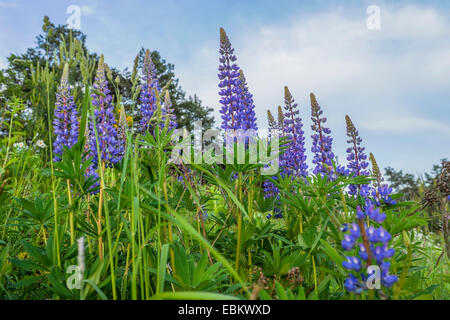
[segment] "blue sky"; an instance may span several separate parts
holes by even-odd
[[[320,1],[271,0],[225,1],[207,0],[123,1],[24,1],[0,0],[0,67],[4,66],[9,52],[21,53],[34,44],[35,36],[41,32],[43,15],[48,15],[54,24],[65,24],[69,16],[66,12],[68,5],[78,5],[81,9],[81,30],[88,35],[87,45],[90,50],[105,54],[105,59],[110,65],[120,68],[130,67],[139,48],[144,47],[159,51],[164,58],[175,65],[175,71],[184,90],[189,94],[197,93],[204,103],[214,109],[217,121],[219,107],[217,94],[218,32],[221,26],[225,28],[236,51],[238,63],[245,73],[255,100],[259,126],[267,128],[266,109],[274,110],[283,100],[283,86],[288,85],[300,107],[307,137],[311,134],[310,123],[309,93],[314,91],[326,115],[334,138],[334,150],[342,163],[346,156],[345,115],[349,114],[359,131],[367,150],[373,152],[381,167],[391,166],[417,174],[429,171],[442,157],[450,158],[450,6],[448,1]],[[366,10],[369,5],[377,5],[381,11],[381,30],[369,30],[366,25],[367,15]],[[307,138],[306,142],[309,150],[311,141]]]

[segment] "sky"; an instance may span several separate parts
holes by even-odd
[[[333,150],[341,163],[345,163],[346,138],[345,115],[349,114],[360,134],[367,151],[374,154],[380,167],[391,167],[415,174],[427,172],[443,158],[450,158],[450,1],[339,1],[255,0],[241,1],[195,0],[135,1],[131,0],[87,1],[50,1],[0,0],[0,69],[6,65],[6,57],[11,53],[22,53],[34,45],[35,38],[42,30],[42,19],[46,14],[54,24],[66,24],[71,15],[67,10],[72,4],[80,7],[80,28],[87,36],[87,46],[90,51],[104,54],[107,63],[120,69],[131,68],[134,58],[141,47],[159,51],[164,59],[175,65],[175,73],[187,94],[197,94],[204,104],[214,109],[216,125],[220,125],[217,69],[218,63],[219,28],[224,27],[235,50],[238,65],[244,70],[250,90],[254,97],[259,128],[267,128],[267,109],[276,114],[277,106],[283,103],[283,88],[287,85],[299,106],[304,125],[307,150],[311,148],[310,92],[314,93],[326,116],[333,136]],[[379,9],[379,17],[369,10],[372,5]],[[308,152],[309,161],[313,156]],[[374,28],[373,20],[379,28]]]

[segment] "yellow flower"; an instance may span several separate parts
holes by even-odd
[[[127,116],[126,120],[129,127],[131,127],[131,126],[133,123],[133,118],[131,116]]]
[[[22,252],[18,254],[18,258],[24,260],[22,259],[26,259],[28,257],[28,253],[26,252]]]

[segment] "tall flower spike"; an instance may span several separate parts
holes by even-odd
[[[370,153],[370,159],[372,164],[372,168],[373,176],[376,179],[373,183],[372,196],[374,197],[374,201],[375,205],[380,206],[381,204],[381,200],[388,205],[393,205],[397,203],[391,198],[392,188],[387,184],[382,183],[384,180],[378,165],[372,153]]]
[[[307,168],[305,151],[303,126],[299,114],[298,107],[287,86],[285,89],[285,112],[284,115],[280,106],[278,110],[278,119],[279,123],[277,127],[278,131],[281,131],[281,135],[288,138],[289,142],[284,153],[280,155],[280,168],[282,169],[281,176],[300,177],[307,177]],[[275,198],[274,217],[277,218],[282,218],[282,214],[280,209],[279,190],[272,181],[265,181],[264,184],[265,198]],[[277,175],[271,179],[278,180]]]
[[[121,143],[125,145],[126,145],[126,133],[128,128],[127,119],[127,117],[124,108],[121,108],[119,111],[119,115],[118,132],[120,139]],[[122,150],[125,151],[125,149]]]
[[[349,116],[347,114],[346,117],[347,135],[350,139],[346,141],[351,145],[346,151],[348,155],[347,160],[349,161],[347,166],[350,172],[356,176],[360,176],[362,175],[367,176],[370,174],[368,170],[366,170],[368,166],[367,157],[364,152],[365,148],[361,146],[362,139],[360,138],[359,134]],[[361,192],[363,196],[369,196],[369,190],[367,185],[362,186],[360,185],[349,185],[349,194],[356,195]]]
[[[334,158],[334,155],[332,151],[332,142],[333,140],[330,135],[332,131],[322,125],[328,120],[324,117],[322,117],[323,112],[320,107],[315,96],[312,92],[310,96],[311,100],[311,117],[313,124],[311,127],[314,133],[311,137],[312,137],[313,141],[313,145],[311,150],[314,154],[313,163],[315,167],[313,171],[314,174],[328,174],[334,171],[332,162]]]
[[[169,130],[175,129],[177,126],[175,113],[174,115],[174,109],[172,108],[172,104],[170,96],[168,89],[165,94],[164,108],[162,110],[162,122],[166,124],[167,119],[169,119]]]
[[[275,130],[277,125],[277,124],[270,110],[267,110],[268,123],[270,131],[271,130]]]
[[[285,112],[283,118],[283,123],[284,135],[290,140],[288,148],[281,158],[281,165],[287,175],[294,176],[301,176],[306,177],[307,175],[306,153],[303,125],[299,115],[298,104],[296,104],[294,99],[287,86],[285,88]]]
[[[245,77],[242,68],[239,72],[239,78],[240,94],[239,98],[240,106],[237,112],[237,117],[239,124],[239,128],[243,130],[258,130],[256,120],[255,107],[253,99],[253,95],[249,91]]]
[[[278,106],[278,124],[280,127],[281,128],[284,124],[284,115],[283,110],[281,106]]]
[[[146,132],[151,130],[151,120],[157,108],[156,103],[156,96],[155,91],[159,92],[162,89],[160,89],[157,77],[157,71],[153,62],[151,58],[151,52],[147,48],[144,60],[143,69],[143,84],[141,88],[140,97],[140,101],[141,105],[140,107],[141,117],[139,129],[142,134]]]
[[[372,164],[372,172],[374,179],[375,177],[374,185],[378,186],[377,187],[381,186],[382,178],[382,176],[379,168],[375,158],[373,154],[371,152],[370,154],[370,160]]]
[[[281,211],[278,207],[279,190],[272,181],[268,180],[263,183],[264,195],[264,199],[274,198],[277,202],[275,203],[274,214],[274,218],[282,218]],[[279,134],[279,126],[269,109],[267,112],[268,113],[269,131],[269,139],[274,135]],[[277,181],[277,175],[271,178]],[[266,218],[271,218],[272,216],[270,213]]]
[[[60,157],[64,151],[64,147],[70,148],[77,143],[79,134],[79,123],[78,119],[77,108],[74,103],[74,99],[71,95],[68,80],[69,71],[68,64],[65,64],[60,85],[56,94],[56,105],[53,123],[54,128],[54,132],[56,135],[56,139],[54,143],[54,152],[56,155],[53,161],[61,161]]]
[[[220,28],[220,47],[219,51],[220,55],[219,62],[219,72],[218,76],[219,80],[219,89],[220,103],[222,106],[220,111],[222,120],[221,128],[224,130],[235,130],[240,129],[238,120],[236,114],[239,108],[240,102],[240,95],[241,90],[239,78],[240,74],[238,65],[236,63],[237,58],[234,54],[234,50],[231,46],[230,41],[224,29]]]
[[[108,88],[108,82],[105,77],[105,68],[102,55],[99,61],[98,68],[94,84],[94,92],[92,95],[92,102],[94,106],[94,114],[98,137],[98,141],[101,161],[107,166],[111,166],[121,160],[124,149],[124,144],[119,135],[117,127],[117,122],[115,118],[114,108],[112,104],[112,97]],[[97,145],[93,121],[91,121],[90,126],[91,133],[90,136],[90,146],[91,156],[96,168],[98,165]]]

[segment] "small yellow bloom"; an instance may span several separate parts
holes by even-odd
[[[129,127],[131,127],[131,126],[133,123],[133,118],[131,116],[127,116],[126,120]]]
[[[28,253],[26,252],[22,252],[18,254],[18,258],[24,260],[22,259],[26,259],[28,257]]]

